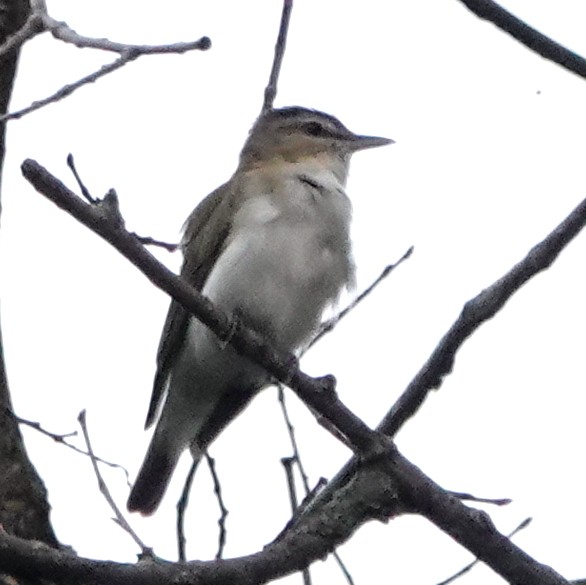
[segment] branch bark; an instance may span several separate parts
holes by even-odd
[[[458,0],[472,12],[482,19],[490,21],[503,31],[507,33],[534,52],[549,60],[586,79],[586,59],[568,49],[527,24],[491,0]]]
[[[4,360],[1,330],[0,332],[0,524],[6,532],[24,538],[37,540],[56,547],[58,543],[49,520],[49,507],[45,486],[28,458],[16,420],[10,414],[12,406]],[[0,3],[0,45],[25,23],[30,7],[26,0],[6,0]],[[18,49],[0,57],[0,114],[6,112],[12,91],[18,58]],[[5,151],[6,125],[0,121],[0,177],[1,177]]]

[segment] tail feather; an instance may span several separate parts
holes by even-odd
[[[138,512],[145,516],[150,516],[156,511],[165,493],[178,460],[180,452],[176,449],[169,449],[159,441],[155,437],[151,443],[144,461],[132,489],[127,502],[127,509],[131,512]]]

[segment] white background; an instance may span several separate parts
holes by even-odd
[[[354,237],[359,291],[413,244],[416,253],[302,362],[308,374],[335,373],[341,398],[370,425],[375,425],[411,379],[468,300],[504,273],[585,197],[586,82],[540,58],[454,1],[353,2],[296,0],[276,105],[304,105],[333,113],[355,132],[392,137],[397,144],[355,156],[348,190],[355,207]],[[9,124],[3,199],[1,265],[2,323],[8,371],[16,412],[59,433],[75,430],[77,413],[85,407],[96,452],[127,467],[134,478],[149,439],[142,427],[149,399],[156,347],[169,300],[113,249],[35,192],[20,175],[19,163],[31,156],[74,187],[64,159],[72,151],[83,179],[95,196],[115,186],[130,230],[175,242],[186,215],[206,194],[230,176],[246,134],[260,108],[282,7],[278,1],[103,1],[48,1],[50,13],[84,34],[125,42],[164,43],[210,36],[214,46],[206,53],[145,57],[59,103]],[[508,532],[528,515],[535,520],[515,541],[529,553],[571,579],[586,576],[584,557],[584,376],[586,235],[570,245],[553,268],[524,287],[495,319],[481,328],[458,354],[455,371],[396,439],[401,450],[443,487],[487,497],[511,497],[515,502],[504,509],[488,509],[500,530]],[[229,510],[227,556],[253,552],[274,538],[289,516],[281,458],[291,453],[274,389],[268,389],[212,446]],[[28,452],[47,484],[58,538],[88,557],[133,561],[138,548],[110,519],[111,513],[98,492],[90,461],[25,428]],[[442,580],[471,559],[470,555],[423,519],[405,517],[386,525],[368,524],[340,551],[358,584],[381,581],[428,584]],[[66,46],[45,35],[25,46],[11,108],[23,107],[115,58],[109,54]],[[586,55],[583,2],[507,1],[506,7],[569,48]],[[291,394],[289,400],[304,460],[313,480],[334,475],[350,453],[315,423],[313,418]],[[189,558],[212,558],[216,548],[218,511],[204,465],[197,475],[188,518]],[[131,518],[133,526],[161,557],[175,558],[174,506],[189,460],[185,457],[160,511],[151,519]],[[334,562],[314,564],[315,583],[344,583]],[[122,472],[103,469],[110,487],[121,506],[129,493]],[[482,584],[502,582],[483,566],[461,581]],[[175,270],[180,256],[154,251]]]

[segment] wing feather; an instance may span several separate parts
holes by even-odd
[[[181,275],[186,281],[199,291],[201,291],[216,260],[222,251],[231,228],[230,219],[232,215],[227,208],[231,207],[235,204],[230,181],[217,189],[205,198],[190,215],[185,223],[182,244],[184,258]],[[172,299],[167,315],[157,353],[157,366],[151,399],[144,428],[150,427],[155,420],[166,391],[167,381],[175,359],[183,343],[190,315],[180,304]]]

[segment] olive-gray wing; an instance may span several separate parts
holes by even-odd
[[[190,215],[185,224],[182,244],[184,260],[180,275],[197,290],[201,291],[216,260],[222,252],[231,228],[231,215],[229,208],[235,204],[230,181],[217,189],[205,198]],[[166,391],[167,381],[175,360],[183,344],[187,330],[190,314],[177,302],[172,299],[166,318],[157,354],[157,366],[151,399],[144,428],[150,427],[155,420]]]

